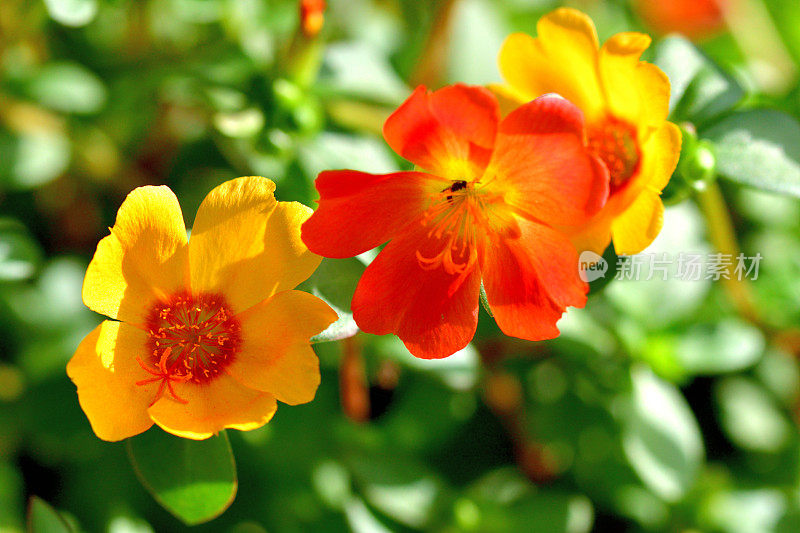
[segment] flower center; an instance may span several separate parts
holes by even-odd
[[[588,144],[589,150],[606,164],[610,177],[610,192],[613,193],[624,186],[638,171],[641,157],[635,128],[626,122],[613,117],[610,117],[601,122],[588,126]]]
[[[159,386],[153,403],[159,399],[167,388],[175,401],[184,402],[173,390],[172,383],[189,381],[199,384],[208,383],[220,374],[234,359],[241,344],[240,325],[223,296],[216,294],[204,294],[193,295],[187,292],[181,292],[171,296],[166,302],[160,301],[154,304],[147,317],[146,325],[148,333],[147,348],[149,354],[144,360],[139,359],[140,365],[155,377],[136,383],[140,385],[159,382]]]
[[[484,193],[475,187],[473,183],[458,179],[434,197],[432,205],[424,215],[424,223],[429,229],[428,236],[434,244],[436,251],[430,256],[417,249],[416,256],[422,269],[431,270],[441,267],[449,274],[457,274],[464,279],[470,273],[477,259],[477,226],[483,223]]]

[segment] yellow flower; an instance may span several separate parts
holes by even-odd
[[[615,34],[600,47],[593,22],[586,15],[574,9],[560,8],[543,17],[537,24],[538,39],[521,33],[509,35],[499,53],[499,67],[507,85],[493,87],[507,107],[529,101],[545,93],[556,93],[576,104],[585,114],[589,147],[608,166],[610,177],[610,195],[606,206],[585,224],[572,231],[572,239],[579,251],[590,250],[601,253],[613,238],[617,254],[632,254],[640,252],[654,240],[663,225],[663,205],[659,196],[677,165],[680,151],[681,137],[678,127],[667,121],[670,87],[668,78],[657,66],[638,60],[651,41],[647,35],[631,32]]]
[[[311,275],[322,259],[308,251],[300,238],[300,227],[312,211],[299,203],[275,201],[273,182],[261,177],[244,177],[221,184],[205,198],[197,214],[189,241],[178,201],[167,186],[139,188],[131,192],[120,208],[110,235],[101,240],[84,279],[83,300],[88,307],[115,320],[105,320],[81,342],[66,371],[78,388],[79,401],[97,436],[113,442],[141,433],[156,424],[168,432],[191,439],[205,439],[225,428],[251,430],[268,423],[276,409],[276,399],[291,405],[312,401],[320,381],[318,362],[308,340],[336,319],[336,314],[319,298],[292,289]]]

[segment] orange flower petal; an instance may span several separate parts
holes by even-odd
[[[580,253],[584,251],[592,251],[601,255],[611,242],[612,238],[611,231],[611,226],[614,216],[614,208],[611,204],[615,202],[615,197],[612,197],[606,207],[593,217],[586,224],[575,227],[559,227],[568,236],[576,250]]]
[[[581,307],[585,305],[588,286],[579,279],[578,256],[569,240],[558,232],[541,224],[519,219],[520,235],[516,238],[496,234],[491,236],[482,265],[485,289],[490,308],[499,327],[507,335],[530,340],[542,340],[556,337],[559,333],[556,324],[567,306]]]
[[[277,202],[273,195],[275,184],[266,178],[256,177],[245,177],[225,182],[210,192],[199,208],[189,245],[192,291],[223,294],[236,313],[240,312],[280,291],[292,289],[311,275],[322,259],[308,250],[300,239],[300,226],[311,214],[311,209],[296,202]]]
[[[444,244],[428,236],[428,228],[419,224],[390,242],[365,271],[356,289],[352,302],[353,317],[362,330],[379,335],[394,333],[401,339],[412,354],[421,358],[440,358],[448,356],[466,346],[474,335],[477,324],[480,275],[477,269],[461,278],[456,274],[448,274],[442,267],[423,271],[416,256],[418,249],[425,257],[432,257],[439,252]]]
[[[498,58],[501,75],[515,91],[526,94],[528,101],[546,93],[557,93],[577,105],[591,119],[602,114],[604,105],[604,95],[597,76],[598,40],[594,26],[590,18],[579,11],[568,8],[560,8],[541,18],[537,25],[538,38],[534,39],[526,34],[518,33],[510,35],[503,44]]]
[[[207,438],[226,428],[231,428],[245,431],[259,428],[271,419],[277,408],[275,397],[243,386],[232,377],[226,374],[222,374],[206,384],[197,384],[189,382],[174,383],[173,387],[177,397],[187,402],[181,403],[166,395],[149,408],[149,414],[156,424],[166,431],[181,437],[199,440]]]
[[[499,115],[499,109],[495,97],[485,88],[458,84],[430,93],[421,85],[387,120],[382,131],[387,143],[400,155],[426,171],[453,180],[470,180],[476,178],[486,165],[494,142]]]
[[[118,441],[146,431],[153,423],[147,412],[147,408],[155,393],[150,388],[137,386],[135,382],[152,377],[136,362],[136,357],[145,352],[146,334],[139,329],[120,322],[105,321],[83,339],[67,366],[67,374],[77,387],[79,402],[96,435],[103,440]]]
[[[314,398],[320,379],[318,358],[309,344],[309,338],[323,330],[337,318],[336,313],[322,300],[305,292],[295,291],[284,291],[253,307],[237,317],[241,320],[243,344],[234,361],[226,370],[241,383],[250,388],[270,393],[282,402],[293,405],[310,402]]]
[[[667,2],[661,2],[650,0],[633,0],[634,8],[647,24],[662,34],[677,32],[682,33],[695,40],[699,40],[708,37],[724,27],[724,10],[733,2],[729,0],[671,0]]]
[[[349,170],[323,171],[316,180],[316,186],[320,194],[319,207],[302,228],[302,238],[311,251],[327,257],[342,258],[357,255],[386,242],[406,225],[417,218],[425,208],[428,198],[449,185],[450,181],[419,172],[404,172],[382,175],[375,175]]]
[[[85,305],[95,311],[110,317],[132,323],[142,323],[148,309],[156,298],[187,286],[188,275],[187,237],[181,210],[175,195],[165,186],[156,187],[148,186],[138,188],[131,192],[120,207],[111,234],[101,240],[87,270],[83,286],[82,294]]]
[[[319,33],[323,26],[324,22],[324,13],[327,7],[326,0],[301,0],[300,5],[300,22],[302,30],[306,37],[313,38]]]
[[[534,218],[560,224],[579,224],[599,210],[604,204],[608,195],[609,180],[607,168],[587,151],[583,143],[583,118],[580,110],[568,101],[555,97],[542,97],[521,106],[506,117],[500,125],[494,154],[485,176],[487,183],[496,178],[504,192],[505,202]]]
[[[657,206],[655,202],[661,203],[657,196],[669,180],[677,164],[680,153],[681,135],[679,128],[671,123],[665,121],[643,146],[641,168],[638,174],[626,188],[611,196],[604,208],[587,223],[575,231],[570,237],[579,251],[588,250],[601,254],[611,240],[612,228],[616,250],[619,254],[634,254],[640,252],[650,245],[661,229],[660,215],[663,211],[663,206]],[[647,196],[629,216],[623,216],[641,196]],[[571,227],[564,230],[571,231]]]
[[[603,209],[585,224],[579,227],[564,227],[563,231],[570,233],[570,238],[578,251],[590,250],[601,255],[611,241],[612,225],[614,229],[614,239],[617,253],[633,254],[638,253],[645,249],[657,235],[660,229],[659,214],[664,209],[655,205],[654,199],[658,201],[658,195],[669,180],[678,162],[681,144],[681,133],[677,126],[669,122],[664,122],[643,147],[641,169],[632,183],[618,193],[611,196]],[[636,210],[640,213],[639,217],[621,217],[641,195],[649,195],[648,199],[642,201],[641,210],[648,206],[652,209],[646,213]],[[626,229],[623,224],[634,224]],[[622,242],[617,241],[617,235],[621,238]]]

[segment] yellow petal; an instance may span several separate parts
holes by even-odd
[[[236,359],[226,370],[245,386],[272,394],[280,401],[293,405],[310,402],[314,398],[320,379],[318,358],[309,344],[309,338],[323,330],[337,318],[336,314],[325,302],[310,294],[298,291],[284,291],[238,315],[242,326],[242,350],[236,354]]]
[[[653,192],[660,193],[669,181],[678,163],[682,141],[680,129],[674,124],[670,122],[664,122],[643,147],[643,155],[641,173],[641,183]]]
[[[147,186],[138,188],[130,193],[118,211],[116,221],[110,235],[101,240],[85,276],[82,293],[84,302],[90,309],[110,317],[132,323],[142,323],[147,311],[157,297],[187,287],[187,239],[181,209],[175,196],[167,186]]]
[[[137,363],[136,358],[145,352],[146,334],[141,330],[121,322],[105,321],[83,339],[67,366],[67,374],[77,387],[79,402],[96,435],[103,440],[118,441],[143,432],[154,424],[146,411],[155,394],[147,386],[137,386],[135,382],[152,377]]]
[[[300,239],[300,226],[311,214],[311,209],[296,202],[276,202],[273,193],[276,184],[264,177],[244,177],[226,182],[211,191],[200,206],[192,232],[189,247],[192,289],[196,292],[209,292],[223,294],[236,313],[240,312],[280,291],[291,289],[312,275],[322,258],[310,252]]]
[[[669,109],[670,82],[666,75],[657,66],[638,60],[651,43],[650,37],[644,34],[633,32],[626,32],[614,35],[604,43],[600,51],[599,70],[608,104],[613,115],[635,125],[644,135],[640,135],[640,141],[644,141],[650,133],[650,128],[656,127],[666,119]]]
[[[501,74],[514,91],[525,96],[527,101],[546,93],[556,93],[574,103],[586,114],[588,119],[602,115],[605,103],[599,80],[597,66],[599,46],[595,29],[591,19],[579,11],[568,8],[560,8],[541,18],[537,25],[538,39],[519,33],[510,35],[503,44],[498,59]]]
[[[641,123],[646,123],[652,126],[657,126],[667,119],[669,112],[669,104],[671,89],[669,78],[659,67],[653,64],[640,61],[636,69],[637,81],[643,101]]]
[[[231,428],[245,431],[259,428],[271,419],[277,408],[274,396],[244,387],[229,375],[221,374],[207,384],[196,384],[191,382],[173,383],[176,395],[188,403],[182,404],[166,394],[149,409],[149,413],[156,424],[166,431],[178,436],[198,440],[207,438],[226,428]]]
[[[650,245],[660,231],[663,225],[663,204],[659,196],[651,191],[645,189],[628,208],[612,222],[612,234],[616,253],[622,255],[632,255],[640,252]]]
[[[521,105],[531,100],[526,93],[517,90],[513,87],[509,85],[494,84],[490,84],[486,87],[496,96],[500,108],[501,116],[504,117]]]

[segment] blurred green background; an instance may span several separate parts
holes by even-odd
[[[458,81],[481,84],[499,81],[495,56],[510,31],[534,32],[538,17],[560,4],[578,7],[594,18],[601,41],[618,31],[647,30],[657,38],[646,59],[657,62],[674,79],[673,119],[709,142],[724,181],[706,188],[710,170],[698,178],[689,152],[665,197],[672,202],[662,234],[647,252],[709,252],[719,248],[714,232],[731,221],[742,252],[763,255],[758,279],[747,284],[744,300],[730,284],[711,281],[616,281],[593,289],[586,309],[569,311],[554,342],[531,343],[505,338],[483,310],[475,342],[445,361],[416,361],[394,337],[364,335],[316,345],[324,375],[314,403],[281,409],[267,427],[250,433],[229,432],[240,475],[238,497],[223,516],[193,530],[235,532],[353,531],[608,532],[631,531],[759,533],[800,531],[800,443],[796,422],[800,341],[800,86],[800,4],[795,0],[728,0],[743,8],[695,47],[677,36],[663,42],[636,7],[622,0],[559,2],[540,0],[329,0],[322,32],[313,39],[298,32],[298,4],[289,0],[1,0],[0,5],[0,533],[25,531],[26,501],[35,495],[50,503],[77,530],[122,533],[189,529],[156,503],[134,476],[123,443],[104,443],[93,435],[64,367],[80,341],[101,319],[81,305],[80,289],[85,268],[126,194],[141,184],[168,184],[179,197],[189,227],[202,197],[221,181],[243,175],[264,175],[278,183],[277,198],[314,205],[313,179],[323,169],[348,168],[380,173],[409,168],[379,137],[383,121],[420,81],[433,87]],[[344,310],[363,264],[325,262],[316,283],[322,294],[333,287]]]

